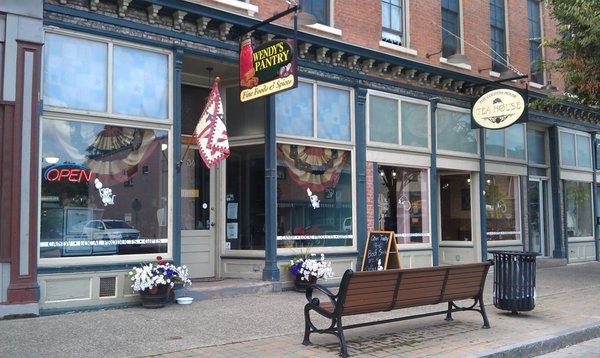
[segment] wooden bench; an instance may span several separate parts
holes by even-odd
[[[306,291],[307,303],[304,310],[305,324],[304,345],[310,345],[310,333],[328,333],[337,336],[340,343],[342,357],[348,357],[344,333],[344,329],[354,328],[442,314],[446,314],[446,320],[451,321],[453,312],[464,311],[477,311],[483,316],[483,328],[490,328],[483,301],[483,293],[486,276],[492,261],[452,266],[426,268],[355,272],[347,269],[340,283],[338,294],[334,294],[324,287],[317,285],[310,285]],[[436,304],[448,302],[447,310],[344,326],[342,324],[342,317],[352,315],[388,311],[404,308]],[[311,310],[331,320],[330,327],[318,330],[309,317]],[[474,299],[473,304],[467,307],[459,307],[453,302],[465,299]],[[330,302],[322,302],[312,294],[315,290],[324,293]]]

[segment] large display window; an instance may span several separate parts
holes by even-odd
[[[379,228],[388,231],[395,231],[398,244],[415,244],[430,243],[429,191],[428,184],[428,170],[424,169],[408,168],[385,166],[378,166],[379,183],[377,203],[379,211]]]
[[[593,238],[593,216],[591,183],[571,181],[564,181],[564,199],[567,233],[567,238]]]
[[[519,177],[515,176],[491,175],[487,175],[484,195],[486,203],[487,237],[489,241],[512,240],[521,240],[521,233],[520,202],[519,198],[520,194]]]
[[[42,160],[41,165],[40,242],[40,258],[78,257],[104,255],[125,255],[167,253],[169,232],[169,177],[168,132],[165,130],[43,118],[42,122],[41,143]]]

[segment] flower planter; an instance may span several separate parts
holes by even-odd
[[[139,292],[140,294],[142,302],[142,306],[146,308],[160,308],[165,306],[169,301],[171,291],[171,287],[168,285],[163,285],[156,287]]]
[[[317,282],[318,278],[315,276],[310,276],[309,281],[303,280],[301,279],[302,275],[296,275],[294,283],[295,283],[295,291],[300,292],[305,292],[308,287],[310,284],[314,284]]]

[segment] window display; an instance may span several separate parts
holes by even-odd
[[[593,217],[591,184],[586,182],[564,181],[564,191],[565,211],[567,231],[567,237],[572,238],[576,237],[579,238],[583,237],[590,238],[593,236]]]
[[[519,187],[518,176],[487,175],[486,180],[485,192],[487,227],[487,236],[489,241],[504,240],[521,240],[520,221],[520,203],[519,198],[520,192]]]
[[[40,226],[40,258],[106,255],[151,254],[167,252],[169,225],[168,180],[168,131],[161,130],[71,121],[43,119],[42,125],[41,199]]]
[[[285,144],[278,144],[277,159],[277,235],[278,247],[348,246],[352,246],[352,184],[351,155],[350,151]]]

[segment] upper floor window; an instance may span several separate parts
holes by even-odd
[[[560,155],[561,165],[564,166],[576,167],[591,168],[591,157],[590,136],[583,134],[579,134],[560,130]]]
[[[460,0],[442,0],[441,14],[442,16],[442,57],[447,58],[452,55],[461,52],[461,44],[459,40],[461,36],[460,15]]]
[[[540,11],[540,4],[539,0],[527,0],[528,18],[529,44],[530,68],[530,81],[542,84],[544,83],[542,63],[543,59],[542,44],[541,16]]]
[[[505,0],[490,0],[490,16],[491,36],[490,40],[491,44],[492,70],[500,73],[506,69],[507,59],[506,33],[505,18]]]
[[[405,27],[405,10],[406,12],[405,4],[405,0],[381,0],[382,12],[382,40],[391,43],[402,46],[406,46]]]
[[[303,11],[311,14],[315,16],[318,23],[324,25],[331,26],[330,19],[330,0],[300,0],[300,4]]]

